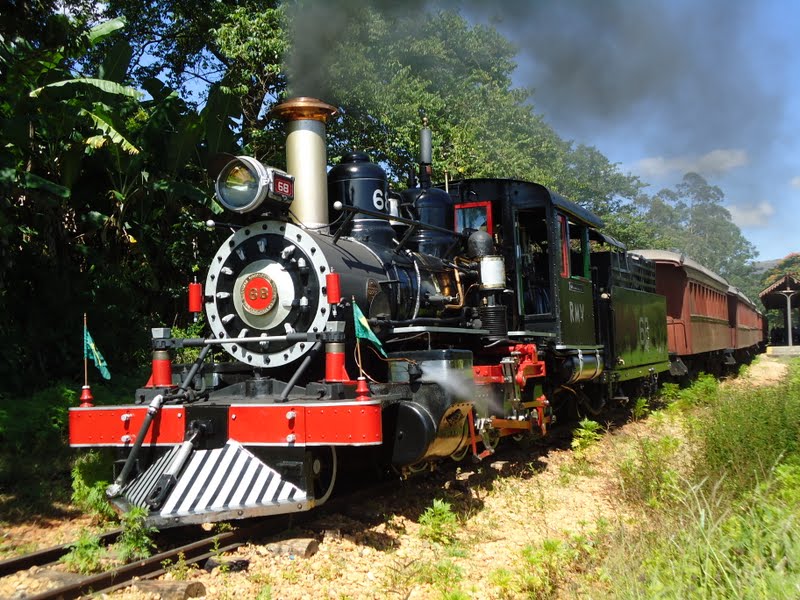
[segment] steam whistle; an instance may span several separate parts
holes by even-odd
[[[423,126],[420,132],[420,150],[419,165],[420,169],[419,178],[420,188],[427,189],[431,187],[432,157],[432,137],[431,130],[428,126],[429,121],[427,117],[423,117]]]

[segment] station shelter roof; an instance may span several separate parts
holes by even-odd
[[[786,306],[786,295],[781,292],[789,291],[798,292],[791,296],[791,306],[794,308],[800,306],[800,280],[792,275],[786,274],[780,279],[760,292],[759,296],[766,309],[778,309],[785,310]]]

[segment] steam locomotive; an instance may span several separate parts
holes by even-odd
[[[733,357],[730,341],[697,351],[676,345],[679,316],[668,321],[668,301],[657,282],[657,263],[633,252],[601,231],[602,223],[594,214],[536,183],[503,179],[473,179],[432,186],[430,128],[422,128],[419,174],[407,190],[390,192],[385,171],[364,153],[352,152],[327,172],[325,125],[336,109],[316,99],[301,97],[279,104],[273,114],[287,122],[287,172],[265,166],[250,157],[230,157],[216,178],[216,199],[235,215],[231,234],[212,256],[205,284],[190,284],[190,310],[204,311],[211,334],[203,339],[176,339],[166,327],[153,329],[152,376],[128,406],[81,406],[70,411],[70,442],[73,447],[116,447],[115,480],[106,493],[120,511],[146,506],[151,524],[161,527],[308,510],[327,501],[343,468],[411,474],[449,458],[486,458],[504,436],[544,435],[563,409],[575,408],[596,415],[609,402],[654,389],[661,374],[685,375],[689,358]],[[173,365],[172,355],[181,348],[200,348],[192,365]],[[744,359],[761,343],[757,335],[743,336]],[[224,353],[228,360],[213,360],[212,348]]]

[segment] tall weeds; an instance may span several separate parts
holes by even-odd
[[[647,518],[633,526],[621,526],[613,543],[609,543],[604,575],[616,584],[607,592],[617,598],[795,598],[800,596],[800,455],[800,362],[793,362],[785,383],[770,388],[722,389],[704,377],[696,385],[677,394],[676,404],[686,412],[689,431],[688,444],[692,449],[691,467],[677,474],[674,461],[667,460],[674,443],[669,437],[643,442],[633,456],[621,464],[620,478],[626,488],[626,500],[643,501],[649,508]],[[632,568],[631,556],[638,557]]]
[[[614,577],[618,583],[613,595],[620,598],[796,598],[800,589],[800,525],[796,508],[800,495],[800,477],[786,480],[758,488],[734,504],[729,503],[724,494],[698,485],[688,488],[671,519],[667,519],[643,535],[634,535],[613,548],[608,563],[618,575],[624,568],[630,574],[630,556],[641,557],[634,577]]]
[[[721,395],[717,401],[710,406],[709,412],[694,429],[699,451],[694,477],[696,481],[716,482],[722,480],[724,489],[736,497],[751,491],[756,485],[770,477],[774,466],[798,453],[798,442],[800,438],[800,361],[790,365],[790,374],[786,382],[778,386],[758,389],[741,389]]]

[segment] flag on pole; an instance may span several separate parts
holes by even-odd
[[[365,316],[360,309],[355,301],[352,302],[356,337],[360,339],[365,339],[373,343],[384,357],[387,357],[380,341],[371,329]]]
[[[84,327],[84,359],[91,358],[94,363],[105,379],[110,379],[111,376],[104,358],[98,349],[91,336],[85,324]]]

